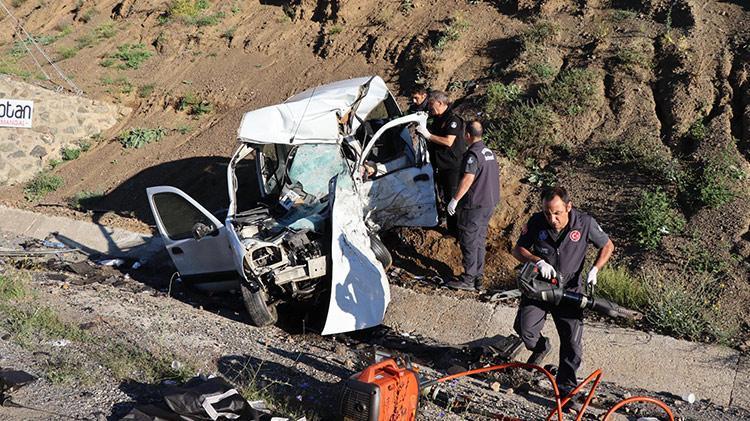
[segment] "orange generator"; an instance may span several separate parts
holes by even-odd
[[[419,381],[417,373],[412,369],[399,367],[394,359],[387,359],[369,367],[345,381],[340,400],[340,412],[343,421],[412,421],[416,420],[419,396]]]

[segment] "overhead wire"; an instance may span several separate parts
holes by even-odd
[[[27,41],[32,44],[35,48],[46,60],[64,82],[69,86],[71,91],[77,95],[82,95],[83,91],[68,78],[39,45],[31,34],[30,35],[21,22],[14,16],[6,5],[3,0],[0,0],[0,6],[15,24],[16,28],[22,32],[26,39],[22,40],[23,45],[26,50],[31,56],[33,60],[47,79],[52,83],[56,84],[62,88],[63,87],[56,83],[50,77],[27,45]]]

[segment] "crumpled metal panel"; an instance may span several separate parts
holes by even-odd
[[[375,76],[350,79],[312,88],[287,99],[284,103],[270,106],[245,113],[238,131],[239,142],[296,144],[313,143],[336,143],[341,137],[338,119],[348,113],[360,94],[362,85],[370,82],[367,94],[359,103],[356,114],[360,119],[352,119],[351,133],[355,132],[359,125],[373,109],[389,95],[389,90],[382,78]]]
[[[342,172],[336,179],[331,223],[332,229],[331,257],[332,261],[332,281],[327,318],[322,334],[326,335],[352,331],[376,326],[382,323],[385,312],[390,300],[390,291],[387,277],[382,266],[377,260],[370,246],[369,236],[364,221],[363,209],[352,178],[347,172]]]
[[[370,211],[369,219],[383,230],[396,226],[435,226],[437,222],[437,216],[432,168],[424,168],[410,167],[392,173],[372,181],[363,183],[360,193],[368,204],[366,208]]]

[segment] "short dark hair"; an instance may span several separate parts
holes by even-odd
[[[570,198],[568,193],[565,188],[560,186],[554,187],[548,187],[543,190],[541,194],[541,202],[548,202],[552,200],[557,196],[566,204],[570,203]]]
[[[478,120],[473,120],[467,124],[465,129],[466,133],[470,135],[473,138],[480,138],[483,134],[483,128],[481,122]]]
[[[416,94],[429,94],[429,90],[426,87],[422,86],[419,86],[412,88],[410,92],[410,96],[412,96]]]

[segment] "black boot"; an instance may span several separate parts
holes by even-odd
[[[531,355],[525,363],[538,366],[542,363],[544,358],[551,352],[552,346],[549,339],[542,336],[537,344],[536,349]]]

